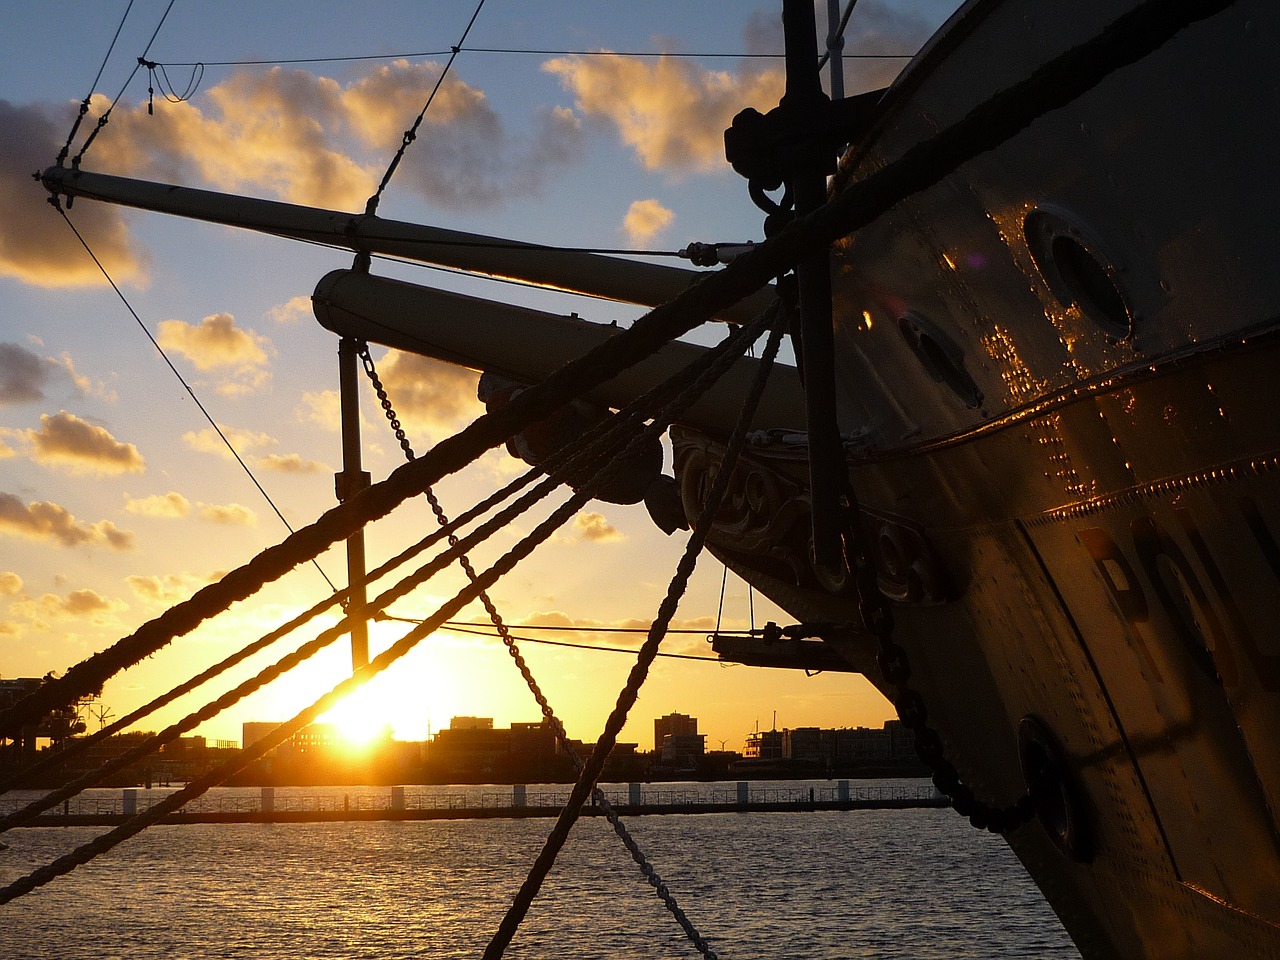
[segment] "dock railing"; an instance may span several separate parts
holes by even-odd
[[[522,811],[525,815],[560,809],[567,799],[572,785],[460,787],[454,792],[409,785],[384,788],[315,788],[315,792],[271,787],[205,795],[184,806],[176,816],[181,819],[235,816],[290,819],[312,814],[340,820],[344,814],[363,820],[379,814],[408,819],[436,814],[491,816],[501,811]],[[611,784],[601,787],[609,803],[621,811],[660,813],[733,811],[747,809],[846,809],[881,806],[942,806],[943,799],[930,782],[916,780],[863,784],[842,780],[813,784],[757,782],[679,784],[651,783]],[[72,798],[40,818],[40,823],[120,817],[141,813],[164,798],[168,791],[126,788],[116,794]],[[8,797],[0,799],[0,814],[22,806],[22,801]]]

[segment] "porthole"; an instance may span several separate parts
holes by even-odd
[[[1046,208],[1038,208],[1027,216],[1024,226],[1028,246],[1038,269],[1055,298],[1066,308],[1075,307],[1110,337],[1122,341],[1133,334],[1134,314],[1128,298],[1117,279],[1119,268],[1098,242],[1083,228],[1062,213]]]
[[[969,409],[977,408],[983,400],[983,395],[976,383],[964,368],[963,352],[936,324],[915,311],[909,311],[898,319],[898,329],[933,381],[946,385]]]

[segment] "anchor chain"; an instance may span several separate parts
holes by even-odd
[[[894,618],[889,603],[878,588],[873,561],[869,554],[864,537],[858,535],[856,494],[848,486],[842,501],[845,555],[848,567],[853,573],[858,606],[865,627],[878,641],[877,662],[882,676],[894,689],[893,704],[900,720],[913,733],[915,753],[930,768],[933,785],[947,797],[953,808],[976,828],[1002,834],[1023,825],[1037,812],[1038,787],[1034,784],[1015,802],[1006,806],[993,806],[978,799],[961,778],[956,768],[946,755],[941,736],[928,722],[928,709],[921,694],[909,685],[912,672],[906,649],[894,639]]]
[[[701,955],[710,960],[716,960],[716,954],[679,905],[666,883],[625,826],[608,798],[598,786],[593,786],[593,801],[602,811],[646,879]],[[566,728],[556,714],[529,667],[507,625],[486,591],[480,589],[478,596],[497,632],[560,745],[564,748],[577,774],[581,772],[585,762],[569,740]],[[376,369],[366,342],[358,343],[358,355],[374,389],[381,407],[407,460],[412,462],[416,456]],[[423,491],[440,526],[447,528],[450,521],[430,486]],[[479,578],[466,553],[459,553],[457,560],[472,583]],[[446,535],[451,546],[457,548],[459,538],[451,531]]]

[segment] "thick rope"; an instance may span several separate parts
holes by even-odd
[[[1235,0],[1151,0],[1118,19],[1098,36],[1050,61],[1025,80],[992,97],[953,126],[905,152],[902,157],[847,188],[826,205],[754,247],[718,272],[703,274],[686,292],[649,312],[636,323],[472,425],[322,517],[141,628],[0,713],[0,737],[14,737],[22,727],[58,707],[100,689],[107,678],[151,654],[206,619],[319,554],[366,523],[386,515],[400,503],[457,470],[517,432],[752,293],[799,262],[876,219],[905,198],[933,186],[963,164],[1014,137],[1043,114],[1071,103],[1118,69],[1141,60],[1191,24],[1228,8]]]
[[[433,632],[473,601],[479,590],[491,586],[571,518],[590,499],[589,494],[576,493],[482,575],[477,583],[467,585],[433,615],[299,713],[241,751],[240,755],[198,778],[125,823],[0,889],[0,905],[10,902],[71,871],[147,828],[219,784],[291,737],[411,650],[420,640]]]
[[[649,883],[690,940],[704,957],[715,960],[715,954],[706,940],[696,928],[626,826],[605,793],[597,785],[593,792],[593,802],[602,812]],[[581,774],[585,763],[529,667],[507,625],[487,592],[481,590],[479,597],[495,629],[552,730],[557,742],[569,758],[577,775]],[[686,405],[716,380],[769,326],[777,321],[778,310],[776,305],[726,339],[733,344],[692,383],[687,386],[675,403],[684,398]],[[411,461],[416,457],[411,444],[402,428],[366,347],[361,354],[366,372],[373,385],[382,408],[407,459]],[[450,522],[432,489],[425,492],[434,515],[442,528]],[[472,583],[478,577],[466,553],[460,553],[457,560]],[[450,533],[449,542],[456,547],[458,539]]]
[[[758,371],[735,426],[734,432],[664,599],[614,708],[569,798],[543,848],[485,951],[483,960],[499,960],[504,954],[555,861],[580,813],[587,796],[592,792],[645,679],[689,581],[708,534],[719,511],[738,457],[745,443],[751,421],[761,396],[781,340],[782,326],[778,325],[771,334]]]
[[[51,751],[34,764],[24,769],[0,784],[0,795],[11,790],[41,773],[58,766],[79,755],[93,745],[130,726],[223,673],[308,623],[320,614],[345,601],[350,591],[343,589],[316,603],[310,608],[188,680],[87,737],[71,740],[62,750]],[[444,529],[434,531],[369,573],[368,580],[373,582],[393,571],[512,495],[542,473],[534,468],[518,477],[501,489],[463,513]],[[7,829],[0,820],[0,831]]]
[[[595,480],[578,491],[497,562],[422,623],[307,708],[243,750],[238,757],[228,761],[113,830],[0,889],[0,904],[7,903],[69,872],[138,833],[236,773],[289,738],[412,649],[424,637],[438,629],[529,554],[591,499]],[[627,446],[631,448],[665,429],[665,422],[655,421],[640,438],[632,438]],[[456,558],[450,549],[429,566],[446,566]],[[620,466],[617,457],[611,461],[598,482],[606,481]],[[375,600],[370,606],[377,606],[391,593],[399,590],[408,580]],[[343,623],[330,630],[334,639],[346,633]],[[551,476],[543,483],[551,488],[559,484],[559,479]],[[470,536],[461,543],[463,550],[475,545]],[[281,669],[264,671],[273,674],[272,679],[287,668],[281,660]],[[412,587],[422,582],[415,575]]]
[[[681,370],[674,379],[686,379],[691,370],[702,371],[683,393],[670,400],[638,438],[629,431],[629,418],[620,415],[605,423],[607,429],[591,431],[576,453],[561,458],[562,464],[540,484],[435,559],[365,606],[375,613],[389,606],[497,531],[554,490],[585,461],[607,464],[603,476],[588,482],[579,494],[589,499],[597,485],[618,470],[620,459],[614,454],[660,435],[678,414],[701,395],[736,358],[730,347],[739,344],[746,335],[741,331]],[[346,618],[238,687],[122,755],[0,820],[0,832],[22,824],[104,777],[144,757],[272,681],[350,631]],[[623,410],[636,417],[654,398],[668,392],[669,382],[652,389]],[[451,532],[457,521],[427,538],[437,540]],[[482,594],[485,585],[472,581]]]

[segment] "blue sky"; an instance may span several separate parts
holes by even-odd
[[[52,161],[106,52],[126,2],[63,3],[57,17],[9,4],[0,19],[0,312],[0,676],[29,676],[64,670],[283,537],[283,527],[237,465],[211,443],[209,425],[28,175]],[[488,2],[380,207],[383,216],[550,244],[673,251],[692,241],[759,240],[761,216],[719,154],[723,126],[743,106],[769,109],[781,88],[778,60],[612,57],[478,52],[483,49],[744,54],[781,51],[775,5],[690,0],[639,4]],[[118,211],[81,201],[69,211],[132,304],[294,527],[331,507],[340,451],[334,424],[337,341],[312,320],[306,299],[320,276],[351,261],[345,254],[162,216]],[[83,162],[85,168],[348,210],[361,207],[447,57],[206,68],[189,102],[147,104],[147,71],[138,72]],[[472,3],[176,2],[147,54],[181,90],[193,71],[177,63],[441,52],[455,45],[474,9]],[[493,592],[507,619],[607,626],[651,619],[682,543],[655,530],[642,508],[595,505]],[[657,666],[623,737],[650,746],[653,717],[676,710],[697,715],[710,745],[737,748],[756,722],[783,726],[879,724],[892,710],[861,678],[755,670],[667,660]],[[458,713],[492,716],[501,724],[537,718],[536,707],[497,643],[445,634],[428,640],[389,677],[360,715],[390,722],[402,737],[420,737]],[[103,700],[119,716],[328,592],[316,570],[304,567],[107,686]],[[477,415],[473,374],[373,351],[416,449],[423,450]],[[573,736],[594,739],[631,662],[626,656],[528,647],[527,656]],[[912,53],[951,10],[951,2],[861,0],[846,52]],[[200,730],[210,737],[238,740],[243,719],[285,719],[340,677],[347,655],[337,650]],[[626,324],[640,310],[397,265],[375,271],[463,292]],[[95,91],[90,122],[119,91],[163,14],[167,0],[136,0]],[[446,509],[457,512],[516,473],[520,465],[497,452],[439,487]],[[707,555],[679,618],[703,629],[717,617],[722,568]],[[369,530],[371,559],[376,563],[433,523],[423,505]],[[365,393],[366,465],[377,479],[398,465],[399,449]],[[903,60],[848,65],[848,92],[890,79]],[[749,624],[747,590],[731,576],[722,615],[726,627]],[[670,650],[710,653],[700,636],[672,637]],[[344,562],[336,552],[320,559],[327,574],[341,584]],[[409,616],[429,612],[426,594],[396,608]],[[783,616],[755,597],[755,622]],[[626,645],[636,638],[586,634],[581,640]],[[446,596],[462,583],[452,574],[431,590]],[[377,626],[374,648],[399,634]]]

